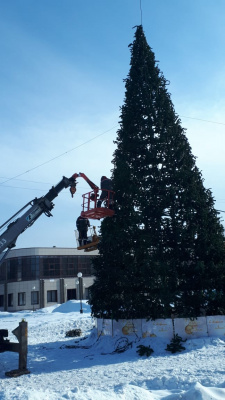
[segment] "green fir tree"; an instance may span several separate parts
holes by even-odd
[[[214,205],[214,200],[210,190],[204,188],[202,176],[196,165],[195,160],[180,120],[176,113],[167,88],[168,83],[159,69],[153,52],[147,42],[142,26],[137,26],[134,41],[130,46],[131,52],[130,70],[125,83],[125,100],[121,110],[120,128],[117,133],[116,147],[113,160],[112,180],[115,193],[115,216],[111,218],[107,217],[102,223],[101,228],[102,237],[99,248],[100,254],[94,261],[96,279],[91,289],[91,302],[93,315],[114,318],[149,318],[170,317],[172,303],[178,316],[194,317],[203,314],[223,313],[225,309],[224,290],[224,241],[223,228]]]

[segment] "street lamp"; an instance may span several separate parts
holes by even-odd
[[[83,313],[82,305],[83,289],[83,281],[82,274],[80,271],[77,275],[77,276],[79,280],[79,290],[80,306],[80,313]]]
[[[36,288],[35,286],[32,287],[33,293],[33,300],[32,298],[33,304],[33,313],[35,311],[34,306],[35,299],[34,292]]]
[[[64,302],[67,302],[67,284],[65,284],[64,287]]]

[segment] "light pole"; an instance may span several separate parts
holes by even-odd
[[[35,300],[34,292],[36,288],[35,286],[32,287],[33,293],[33,300],[32,298],[33,302],[33,313],[34,311],[34,300],[35,302],[34,298]]]
[[[65,284],[64,289],[64,302],[67,302],[67,284]]]
[[[82,274],[80,271],[77,275],[77,276],[79,280],[79,290],[80,306],[80,313],[83,313],[82,305],[83,289],[83,281]]]

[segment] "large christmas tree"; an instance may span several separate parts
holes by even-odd
[[[175,309],[178,316],[197,316],[224,313],[225,307],[224,284],[224,241],[223,228],[218,217],[211,191],[204,188],[202,175],[198,169],[184,130],[176,113],[167,88],[168,83],[159,69],[153,52],[147,43],[142,26],[137,26],[134,41],[130,46],[131,50],[130,70],[125,83],[126,90],[124,104],[121,109],[120,128],[117,133],[116,148],[113,160],[112,180],[115,193],[115,216],[106,218],[102,223],[101,228],[102,237],[99,248],[100,255],[94,261],[96,279],[91,289],[91,302],[93,315],[114,318],[149,318],[170,317],[171,308]]]

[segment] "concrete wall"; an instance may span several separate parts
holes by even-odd
[[[13,306],[7,308],[4,304],[4,307],[0,307],[0,311],[5,311],[12,312],[24,310],[33,310],[41,308],[50,306],[55,304],[59,304],[67,301],[67,289],[76,289],[77,299],[79,299],[79,288],[76,283],[79,278],[74,278],[58,279],[49,279],[30,281],[12,282],[5,285],[0,283],[0,295],[5,295],[5,302],[8,298],[8,294],[13,293]],[[88,289],[93,283],[95,277],[83,277],[83,300],[87,299],[88,293]],[[57,290],[57,302],[47,302],[47,292],[50,290]],[[34,289],[35,286],[35,291],[39,291],[39,304],[31,305],[31,293]],[[25,292],[26,300],[26,304],[22,306],[18,306],[18,293],[22,293]]]

